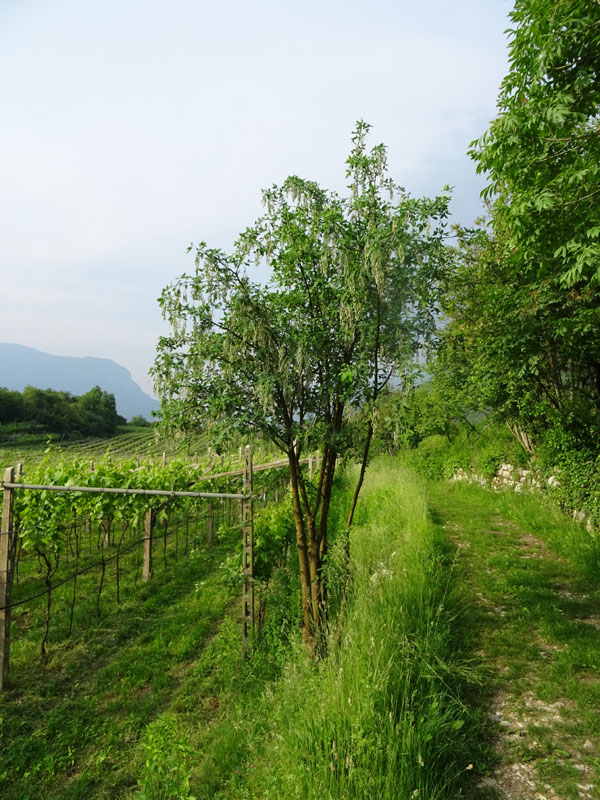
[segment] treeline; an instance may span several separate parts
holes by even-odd
[[[0,388],[0,431],[6,426],[38,432],[99,437],[106,437],[116,434],[118,425],[125,424],[126,420],[117,413],[115,397],[97,386],[81,396],[75,396],[68,392],[28,386],[21,392]]]
[[[517,1],[511,15],[510,70],[502,84],[498,101],[499,114],[481,140],[473,143],[470,154],[487,180],[488,220],[474,230],[458,229],[453,265],[446,274],[439,306],[444,324],[439,334],[437,361],[427,369],[433,379],[429,386],[396,401],[395,414],[382,414],[391,443],[416,447],[425,435],[440,434],[447,440],[471,433],[473,439],[494,420],[502,424],[522,447],[522,453],[537,470],[558,476],[560,499],[565,508],[582,509],[600,524],[600,222],[598,201],[600,197],[600,8],[597,2],[555,3],[548,0]],[[472,424],[485,417],[483,425]]]

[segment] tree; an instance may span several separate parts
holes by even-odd
[[[437,364],[432,369],[448,395],[454,395],[463,408],[490,410],[504,421],[530,455],[552,430],[561,429],[581,447],[597,449],[600,426],[600,342],[594,334],[600,327],[600,294],[597,286],[587,285],[564,287],[559,274],[537,278],[529,272],[519,270],[511,258],[502,218],[492,217],[493,229],[467,233],[461,237],[457,267],[446,285],[442,305],[449,322],[440,335],[441,343]]]
[[[125,419],[117,414],[114,394],[102,390],[99,386],[96,386],[76,399],[74,411],[73,427],[85,435],[101,437],[106,437],[116,434],[117,426],[125,423]]]
[[[356,126],[346,172],[351,192],[345,199],[297,176],[262,193],[266,213],[240,235],[230,254],[200,244],[196,250],[196,270],[165,289],[160,300],[164,314],[172,325],[172,335],[160,339],[153,374],[163,403],[162,414],[165,424],[209,427],[214,437],[253,432],[274,442],[288,457],[302,592],[303,634],[310,651],[322,648],[327,596],[323,570],[328,548],[328,518],[337,459],[362,450],[360,478],[348,519],[350,524],[369,456],[375,407],[382,390],[397,372],[408,368],[418,350],[433,330],[436,281],[446,257],[443,220],[447,213],[447,198],[412,200],[387,177],[386,148],[381,144],[368,151],[365,140],[370,126],[362,122]],[[300,467],[303,454],[316,447],[322,451],[321,469],[313,484]],[[358,441],[351,411],[367,407],[367,422]],[[248,277],[254,265],[269,266],[270,278],[264,285]]]
[[[18,392],[6,394],[15,395],[20,401],[19,405],[21,418],[44,428],[49,432],[64,434],[74,434],[104,437],[114,435],[118,425],[126,423],[124,418],[117,414],[114,395],[103,390],[97,386],[79,397],[74,396],[69,393],[50,389],[43,390],[32,386],[26,386],[21,396]],[[2,403],[2,394],[4,390],[0,390],[0,411]]]
[[[461,259],[444,299],[444,309],[451,322],[442,334],[444,346],[438,371],[450,373],[467,407],[488,407],[500,415],[530,454],[551,429],[559,427],[581,445],[594,447],[600,423],[600,345],[594,333],[600,325],[600,131],[598,115],[600,100],[600,5],[594,0],[518,0],[510,16],[515,26],[510,32],[510,71],[502,83],[498,103],[500,112],[484,136],[473,144],[471,154],[490,181],[484,195],[490,202],[490,229],[461,233]]]
[[[21,422],[24,418],[23,396],[17,391],[13,391],[0,387],[0,424],[15,422]]]
[[[131,426],[142,427],[151,427],[154,423],[142,415],[135,415],[129,420],[127,424]]]
[[[22,393],[25,418],[30,421],[42,425],[46,430],[58,433],[69,433],[72,428],[71,422],[73,417],[73,406],[77,399],[68,392],[58,391],[50,389],[45,390],[27,385]]]
[[[486,173],[491,181],[485,193],[488,199],[496,197],[495,214],[501,221],[511,258],[516,268],[541,278],[559,276],[564,286],[600,279],[600,120],[598,115],[600,102],[600,4],[595,0],[518,0],[510,15],[515,27],[510,32],[510,69],[501,86],[498,102],[500,113],[481,140],[474,142],[471,153],[478,164],[478,171]]]

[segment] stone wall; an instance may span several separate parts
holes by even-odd
[[[557,476],[553,475],[546,479],[531,469],[520,468],[507,463],[499,464],[494,476],[490,479],[476,473],[472,469],[469,473],[463,469],[457,470],[450,480],[455,481],[465,481],[498,491],[508,489],[517,492],[531,491],[544,493],[548,488],[559,486],[559,480]],[[586,528],[591,532],[594,528],[591,519],[586,516],[585,512],[578,510],[573,510],[572,515],[576,521],[586,524]]]

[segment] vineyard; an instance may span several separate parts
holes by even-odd
[[[162,434],[152,427],[125,432],[110,438],[89,438],[73,441],[64,440],[49,436],[47,441],[41,443],[39,436],[17,436],[0,439],[0,468],[3,473],[6,468],[24,462],[29,470],[58,462],[65,464],[73,463],[75,469],[86,470],[93,469],[96,461],[105,461],[115,464],[136,461],[136,467],[143,466],[161,465],[173,461],[198,468],[207,473],[225,471],[234,463],[241,463],[242,455],[241,441],[234,457],[230,451],[220,454],[210,446],[205,435]],[[256,459],[260,462],[275,459],[275,454],[271,445],[258,441],[254,446]]]
[[[155,572],[167,575],[168,568],[200,555],[217,540],[234,551],[237,543],[242,545],[237,588],[243,591],[243,639],[245,648],[254,617],[253,554],[253,497],[257,499],[261,508],[285,495],[287,477],[281,461],[257,466],[254,481],[251,450],[248,446],[242,466],[232,458],[218,462],[229,469],[206,475],[200,467],[177,460],[157,463],[134,460],[116,461],[108,457],[96,463],[92,472],[87,461],[61,461],[16,473],[11,467],[5,473],[0,564],[0,652],[3,679],[8,677],[9,653],[25,648],[32,654],[36,639],[39,658],[46,661],[50,647],[67,643],[76,625],[93,625],[93,619],[100,620],[107,605],[118,607],[127,595],[133,597]]]
[[[86,461],[99,460],[109,457],[113,461],[127,461],[131,459],[149,460],[176,459],[195,461],[206,458],[208,451],[206,439],[202,435],[190,437],[176,436],[169,437],[159,434],[152,428],[145,428],[141,430],[126,432],[110,438],[89,438],[71,441],[49,436],[47,442],[40,443],[39,437],[16,436],[4,438],[0,443],[0,467],[4,469],[21,461],[26,462],[29,468],[36,466],[45,461]]]

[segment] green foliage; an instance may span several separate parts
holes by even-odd
[[[495,213],[507,235],[506,248],[516,271],[536,274],[539,279],[558,276],[565,286],[574,286],[600,279],[600,231],[597,200],[600,192],[600,138],[598,134],[600,98],[600,11],[596,0],[517,0],[510,15],[513,25],[509,33],[509,71],[502,84],[498,101],[500,113],[481,140],[473,143],[472,155],[478,161],[478,170],[488,174],[490,183],[486,192],[488,198],[496,197]]]
[[[496,219],[494,235],[484,232],[462,239],[462,262],[450,279],[444,301],[444,309],[450,321],[441,333],[441,348],[438,363],[434,368],[437,378],[447,385],[464,408],[489,409],[510,425],[517,436],[524,430],[530,441],[521,436],[523,444],[531,451],[556,424],[573,434],[583,447],[598,442],[597,431],[600,425],[600,384],[598,379],[600,360],[600,341],[591,332],[600,328],[600,287],[589,286],[566,289],[560,285],[559,275],[538,277],[536,271],[521,269],[514,263],[503,230]]]
[[[206,437],[202,434],[161,436],[154,426],[131,431],[127,426],[119,427],[117,435],[108,439],[95,437],[83,439],[46,434],[39,425],[34,433],[25,427],[30,423],[10,423],[0,428],[3,439],[0,443],[0,464],[4,467],[24,462],[26,469],[32,469],[50,460],[61,461],[94,462],[109,457],[114,461],[130,461],[137,458],[145,462],[162,460],[164,453],[169,461],[175,460],[195,464],[204,472],[220,471],[221,464],[230,464],[229,456],[215,457],[214,453],[208,455]],[[269,460],[271,455],[265,455],[262,460]],[[251,438],[242,444],[253,443]],[[240,466],[239,459],[235,465]]]
[[[375,440],[378,450],[392,454],[401,449],[416,447],[425,438],[438,435],[450,440],[463,431],[477,433],[475,425],[469,418],[475,416],[464,412],[459,394],[448,389],[441,380],[437,379],[408,389],[391,391],[381,396],[377,408],[375,430]]]
[[[547,478],[551,476],[555,479],[548,489],[549,496],[566,512],[582,512],[596,527],[600,527],[600,455],[596,447],[582,447],[572,434],[567,432],[559,426],[555,426],[552,430],[548,431],[537,453],[536,464]]]
[[[19,520],[24,547],[44,547],[52,551],[60,545],[64,531],[71,526],[74,512],[78,517],[98,520],[109,518],[117,523],[140,524],[149,510],[159,511],[166,510],[173,516],[205,507],[206,500],[198,498],[83,492],[60,492],[49,490],[20,490],[15,493],[15,513]],[[179,492],[183,491],[232,492],[231,478],[220,478],[195,483],[199,473],[193,466],[181,461],[169,461],[166,466],[151,462],[113,461],[109,456],[95,463],[95,471],[90,471],[88,462],[62,460],[52,461],[27,471],[27,481],[39,485],[83,487],[145,489]],[[255,489],[259,491],[273,480],[266,472],[256,474]],[[232,465],[223,461],[224,471]],[[239,478],[234,490],[239,491]]]
[[[8,422],[19,422],[25,420],[25,412],[23,400],[23,396],[18,391],[11,391],[5,388],[0,387],[0,424],[4,425]]]
[[[145,729],[141,743],[145,753],[145,762],[140,784],[141,789],[137,796],[140,800],[195,800],[190,791],[190,762],[195,753],[181,729],[178,718],[170,713],[163,713]]]
[[[104,391],[97,386],[77,398],[68,392],[64,392],[27,386],[22,393],[0,389],[0,424],[6,434],[5,423],[18,422],[28,422],[35,430],[40,429],[49,433],[85,436],[107,437],[115,434],[119,425],[126,421],[117,413],[114,395]]]
[[[291,500],[289,494],[282,503],[271,503],[261,509],[255,504],[253,533],[254,539],[253,562],[255,582],[267,584],[276,568],[283,566],[287,560],[288,551],[295,539],[295,528]],[[242,558],[243,548],[241,538],[234,554],[223,562],[223,568],[226,579],[239,586],[241,585],[243,573],[243,563]]]
[[[406,369],[424,339],[432,332],[436,282],[448,255],[442,244],[448,197],[414,200],[388,178],[385,146],[366,149],[367,123],[358,123],[353,134],[353,148],[346,165],[352,195],[344,199],[296,176],[262,193],[266,214],[240,235],[231,254],[197,245],[195,274],[185,275],[162,293],[161,306],[174,331],[160,340],[154,374],[163,402],[166,423],[209,426],[216,436],[220,425],[243,433],[255,430],[288,452],[295,440],[300,448],[332,445],[340,453],[345,447],[342,423],[335,410],[360,406],[386,385],[390,373]],[[253,265],[271,268],[267,286],[250,280]]]
[[[104,391],[97,386],[78,398],[75,404],[75,416],[77,428],[83,435],[103,437],[114,435],[118,425],[123,423],[124,419],[116,413],[116,404],[114,395]]]
[[[137,415],[128,420],[128,425],[135,427],[151,427],[154,423],[150,421],[145,417],[141,415]]]
[[[390,460],[376,462],[365,481],[365,492],[352,533],[352,591],[337,647],[332,648],[329,658],[315,666],[300,648],[294,648],[279,681],[270,687],[260,711],[270,721],[259,753],[254,750],[244,781],[223,791],[221,798],[271,797],[286,800],[299,797],[392,799],[419,796],[430,798],[458,797],[481,747],[472,741],[479,733],[461,697],[466,682],[475,676],[461,660],[452,631],[456,599],[449,584],[449,559],[429,522],[422,486]],[[343,491],[351,493],[352,481],[347,479]]]
[[[316,183],[293,176],[263,192],[264,215],[242,233],[229,254],[200,243],[196,249],[196,270],[165,289],[160,300],[163,314],[171,325],[172,335],[160,338],[153,374],[163,403],[162,414],[165,425],[207,429],[216,442],[227,441],[233,432],[258,434],[284,452],[289,460],[305,611],[304,626],[309,640],[325,617],[321,573],[327,550],[327,520],[337,456],[347,457],[360,451],[366,467],[372,433],[372,417],[376,400],[393,375],[410,371],[416,354],[431,337],[434,326],[438,285],[450,253],[444,245],[448,197],[413,199],[388,177],[386,148],[382,145],[367,149],[368,124],[359,121],[352,134],[353,148],[346,162],[350,193],[346,198],[320,188]],[[317,490],[312,492],[300,467],[301,453],[318,448],[323,455]],[[270,272],[266,284],[250,277],[256,266]],[[357,408],[366,408],[366,426],[354,426]]]
[[[488,230],[459,232],[459,257],[456,270],[449,277],[443,305],[448,324],[441,333],[441,347],[435,373],[465,408],[489,411],[506,424],[530,455],[543,453],[545,463],[558,465],[568,440],[571,453],[565,471],[573,476],[569,484],[582,490],[579,501],[592,497],[576,471],[582,451],[591,465],[600,453],[600,339],[594,333],[600,329],[600,260],[598,214],[600,191],[600,138],[598,134],[600,99],[600,6],[593,0],[517,0],[511,18],[509,71],[502,84],[498,104],[500,112],[485,135],[473,145],[471,154],[491,182],[484,194],[490,202],[491,218]]]
[[[463,427],[452,440],[439,435],[434,435],[423,439],[416,449],[401,452],[399,456],[402,462],[409,465],[430,481],[448,480],[460,469],[477,474],[489,479],[494,475],[500,463],[509,463],[515,466],[525,466],[527,462],[527,455],[517,441],[510,433],[506,427],[500,424],[491,425],[487,424],[482,432],[474,434],[469,427]]]

